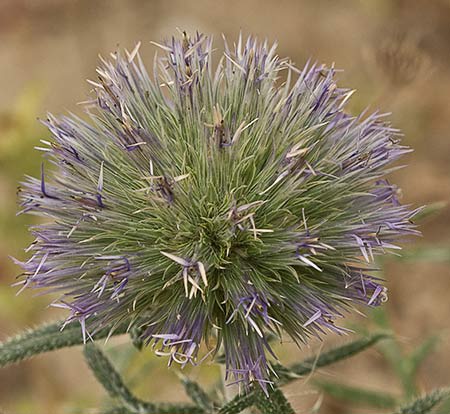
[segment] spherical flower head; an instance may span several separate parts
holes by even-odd
[[[410,150],[398,144],[398,133],[379,114],[351,116],[344,110],[352,91],[336,86],[334,69],[309,63],[301,70],[276,55],[276,47],[250,38],[230,48],[226,42],[219,62],[214,68],[212,39],[199,34],[191,38],[185,35],[159,46],[165,56],[155,58],[152,76],[147,73],[136,47],[132,52],[116,53],[97,70],[98,79],[93,83],[96,98],[86,103],[87,121],[73,115],[56,118],[51,116],[44,122],[52,133],[52,140],[40,148],[55,168],[42,167],[41,178],[28,178],[21,194],[23,211],[45,217],[45,222],[31,228],[35,240],[29,249],[33,256],[25,263],[23,285],[61,293],[54,305],[69,309],[68,322],[79,321],[85,338],[94,337],[96,330],[126,322],[139,327],[147,344],[152,345],[158,355],[167,356],[169,363],[195,364],[222,347],[230,380],[247,384],[256,381],[264,388],[270,380],[270,360],[274,357],[267,337],[285,334],[299,344],[328,332],[345,333],[336,321],[357,305],[376,306],[387,299],[386,290],[373,271],[374,257],[398,248],[394,243],[402,236],[417,233],[411,220],[415,212],[399,204],[397,189],[384,178],[393,168],[391,163]]]

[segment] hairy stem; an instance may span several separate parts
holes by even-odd
[[[59,349],[83,344],[83,337],[80,325],[76,323],[67,325],[61,330],[64,321],[56,321],[58,322],[49,323],[34,329],[26,331],[16,336],[11,338],[0,344],[0,367],[15,363],[42,353]],[[112,333],[110,328],[99,330],[95,335],[95,339],[102,339],[108,337],[108,335],[117,335],[126,333],[128,324],[123,323],[115,327]]]

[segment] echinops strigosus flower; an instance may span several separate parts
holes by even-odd
[[[399,132],[388,124],[380,113],[351,116],[344,110],[352,91],[336,86],[334,68],[309,63],[301,70],[276,54],[275,47],[250,37],[231,48],[226,44],[218,64],[214,68],[212,39],[199,34],[191,38],[185,35],[159,46],[165,55],[154,59],[152,76],[147,72],[136,47],[131,53],[115,53],[97,70],[98,78],[94,83],[95,99],[86,103],[87,121],[73,115],[49,118],[44,122],[54,137],[40,148],[53,167],[43,166],[40,179],[28,177],[21,193],[23,212],[44,216],[45,222],[30,229],[36,239],[28,249],[33,256],[24,264],[23,287],[43,288],[61,295],[52,305],[68,309],[67,322],[80,321],[85,338],[95,337],[96,330],[126,321],[141,328],[142,338],[171,363],[196,364],[222,347],[229,379],[247,385],[256,380],[265,390],[270,379],[270,359],[274,357],[267,335],[281,338],[283,332],[299,344],[328,332],[347,332],[336,322],[357,305],[376,306],[387,299],[386,289],[374,271],[374,257],[398,248],[394,243],[401,236],[417,233],[410,218],[416,213],[398,203],[398,189],[384,178],[394,168],[391,163],[410,150],[398,143]]]

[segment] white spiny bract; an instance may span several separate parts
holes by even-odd
[[[137,48],[130,53],[114,53],[110,62],[104,61],[94,85],[96,98],[87,103],[87,122],[73,115],[56,118],[50,115],[45,122],[53,137],[42,150],[55,168],[43,168],[40,179],[28,178],[21,193],[22,211],[46,217],[46,222],[30,229],[36,239],[29,249],[33,257],[21,264],[24,269],[23,285],[61,293],[54,305],[69,309],[67,322],[80,321],[85,337],[95,337],[95,330],[129,320],[130,326],[140,324],[144,340],[155,348],[155,352],[183,365],[199,363],[201,358],[223,347],[228,376],[247,385],[256,380],[264,389],[271,379],[268,334],[281,338],[283,332],[300,344],[327,331],[346,332],[335,321],[359,304],[375,306],[387,299],[385,288],[373,273],[373,257],[399,247],[393,244],[400,236],[417,233],[410,219],[416,213],[398,203],[397,190],[383,177],[395,168],[390,165],[409,149],[398,144],[398,133],[379,114],[351,116],[344,109],[352,91],[336,86],[334,68],[308,64],[301,70],[276,55],[275,48],[251,38],[230,49],[226,43],[221,59],[214,69],[212,39],[200,34],[190,39],[186,34],[160,46],[165,55],[154,60],[153,76],[147,73]]]

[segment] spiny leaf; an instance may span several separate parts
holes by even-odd
[[[90,343],[85,346],[84,351],[87,363],[96,377],[111,397],[119,401],[124,406],[115,408],[108,413],[123,414],[134,413],[157,414],[202,414],[206,412],[201,408],[187,405],[155,404],[143,401],[134,396],[124,383],[121,377],[109,360],[94,343]]]
[[[213,402],[205,391],[201,388],[199,384],[185,376],[181,376],[181,381],[184,387],[186,393],[191,399],[195,405],[203,409],[207,412],[212,412],[214,406]]]
[[[287,372],[280,372],[280,379],[287,381],[291,381],[299,376],[307,375],[314,370],[353,356],[377,343],[378,341],[391,337],[387,334],[383,333],[379,333],[368,337],[360,339],[332,349],[323,353],[317,357],[313,357],[306,359],[300,363],[292,365]]]
[[[243,395],[237,396],[227,403],[219,410],[218,414],[236,414],[240,413],[247,408],[252,406],[255,402],[256,398],[256,392],[252,391]]]
[[[402,349],[398,341],[395,339],[382,344],[379,349],[390,364],[401,381],[404,390],[404,394],[408,397],[413,397],[417,395],[416,378],[417,371],[424,360],[433,350],[437,345],[439,338],[438,336],[432,336],[427,339],[409,355],[406,355]],[[389,327],[389,323],[384,309],[379,309],[372,314],[377,316],[375,319],[379,326]]]
[[[144,402],[139,409],[139,414],[200,414],[206,414],[204,410],[198,407],[190,405],[174,404],[155,404]]]
[[[438,404],[443,401],[450,396],[450,391],[449,387],[444,389],[439,389],[435,390],[429,394],[417,399],[411,403],[403,407],[398,411],[394,414],[425,414],[430,413],[433,408]]]
[[[109,410],[103,412],[103,414],[135,414],[135,411],[130,410],[124,407],[114,407],[110,409],[107,409]]]
[[[315,384],[322,390],[334,398],[347,402],[378,408],[394,408],[396,405],[396,398],[389,394],[383,392],[379,392],[346,385],[327,381],[315,381]]]
[[[286,383],[298,378],[311,372],[315,369],[329,365],[340,360],[348,358],[366,349],[382,340],[391,337],[387,334],[379,333],[366,338],[360,339],[332,349],[323,353],[318,358],[309,358],[300,363],[287,368],[277,365],[273,367],[278,377],[278,383]],[[251,406],[255,403],[258,394],[253,390],[241,396],[237,396],[232,400],[223,406],[218,414],[236,414]]]
[[[120,375],[112,365],[108,358],[104,354],[94,343],[88,343],[84,348],[84,353],[87,363],[97,379],[102,385],[111,397],[118,400],[126,407],[137,410],[140,406],[140,402],[131,392],[124,383]]]
[[[269,396],[265,396],[262,392],[259,392],[259,398],[256,398],[255,406],[260,410],[262,414],[296,414],[289,402],[286,398],[281,390],[277,386],[273,389],[269,390]]]
[[[79,324],[69,324],[61,331],[62,321],[46,324],[36,328],[28,330],[16,336],[11,338],[0,344],[0,367],[26,359],[38,354],[58,349],[83,344],[83,338],[81,328]],[[125,333],[127,328],[127,324],[122,324],[117,326],[112,335],[117,335]],[[110,328],[98,331],[95,336],[96,339],[102,339],[107,337],[110,332]]]
[[[114,407],[106,411],[102,411],[102,414],[200,414],[205,413],[196,407],[189,406],[165,404],[163,405],[153,405],[153,403],[149,409],[149,403],[145,403],[140,409],[140,411],[136,411],[125,407]]]
[[[444,400],[435,411],[436,411],[436,414],[446,414],[450,413],[450,398],[448,398]]]

